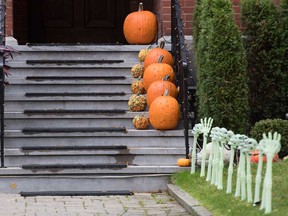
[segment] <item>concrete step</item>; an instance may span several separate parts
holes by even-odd
[[[11,76],[7,78],[10,78],[8,79],[15,78],[25,78],[25,80],[27,76],[52,76],[50,77],[59,76],[65,76],[69,77],[78,76],[120,76],[131,77],[131,69],[132,65],[131,65],[127,67],[105,67],[101,66],[95,67],[97,66],[91,67],[83,67],[75,66],[74,68],[68,67],[53,67],[55,68],[47,67],[40,67],[42,68],[34,67],[30,67],[20,68],[14,67],[10,69]]]
[[[33,84],[11,84],[6,87],[5,90],[8,94],[23,94],[23,92],[30,93],[35,93],[35,92],[39,93],[43,92],[48,93],[65,93],[69,92],[88,93],[94,92],[109,93],[113,92],[118,93],[120,92],[131,93],[130,83],[106,84],[88,84],[82,83],[78,82],[80,83],[60,84],[56,83],[44,84],[37,85]]]
[[[54,150],[24,151],[21,149],[5,149],[5,165],[10,167],[13,166],[19,166],[31,164],[45,165],[46,164],[85,164],[83,163],[92,164],[105,163],[133,165],[138,165],[136,166],[144,165],[148,166],[149,165],[176,165],[178,157],[179,158],[185,157],[185,148],[161,148],[149,147],[142,148],[136,147],[132,147],[127,149],[113,150]]]
[[[25,134],[20,130],[5,130],[5,148],[19,148],[25,146],[71,146],[80,146],[103,145],[101,146],[110,145],[124,145],[130,148],[136,147],[140,147],[181,148],[185,146],[184,134],[184,130],[178,130],[160,131],[151,129],[145,130],[128,129],[125,133],[106,132],[66,133],[45,133],[29,134]],[[189,142],[192,143],[193,139],[191,131],[190,130],[191,137],[189,138]]]
[[[13,89],[15,85],[37,85],[35,86],[44,85],[69,85],[102,85],[110,85],[108,86],[115,85],[131,85],[131,83],[136,79],[132,77],[118,76],[111,77],[105,76],[107,77],[101,76],[68,76],[35,76],[28,76],[24,78],[11,78],[6,80],[9,82],[9,85],[13,85]]]
[[[96,45],[80,46],[75,46],[15,46],[14,48],[20,51],[22,55],[15,55],[14,59],[15,61],[25,59],[52,59],[52,60],[56,59],[60,60],[65,59],[74,59],[78,60],[97,59],[101,60],[102,59],[123,59],[138,60],[137,55],[140,49],[146,48],[146,45],[137,45],[139,46],[131,45],[102,45],[94,46]]]
[[[57,128],[74,128],[76,129],[80,127],[82,128],[84,127],[88,128],[89,127],[99,127],[99,125],[102,127],[117,127],[134,128],[131,117],[127,115],[117,115],[113,118],[98,117],[96,114],[93,118],[92,115],[80,118],[66,118],[62,116],[55,117],[52,119],[47,116],[46,118],[36,118],[14,119],[8,119],[5,121],[6,129],[9,130],[21,130],[27,128],[46,128],[50,129]]]
[[[79,169],[57,170],[25,170],[20,167],[4,168],[0,169],[0,181],[1,179],[0,189],[2,193],[19,193],[22,191],[35,191],[39,192],[44,191],[100,191],[123,190],[127,190],[135,192],[158,192],[167,190],[167,185],[170,180],[171,173],[182,171],[190,168],[182,168],[175,166],[128,166],[127,168],[117,169]]]

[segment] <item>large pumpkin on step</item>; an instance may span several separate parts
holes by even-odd
[[[164,95],[160,96],[155,99],[154,100],[150,106],[149,111],[149,116],[150,124],[151,124],[153,128],[160,130],[166,130],[175,129],[178,125],[179,120],[180,116],[180,108],[177,100],[174,98],[168,95],[168,91],[166,88]]]
[[[163,95],[165,91],[165,89],[168,89],[168,94],[176,99],[178,95],[178,91],[174,83],[168,81],[169,77],[169,75],[166,76],[162,79],[164,80],[159,80],[154,82],[150,85],[148,89],[146,98],[147,102],[147,106],[148,104],[149,108],[154,99],[158,97]]]
[[[173,67],[174,65],[174,60],[172,54],[164,48],[165,44],[165,42],[163,41],[160,42],[160,47],[156,47],[150,50],[146,56],[144,62],[144,67],[145,69],[150,65],[154,63],[158,62],[159,57],[163,55],[163,59],[162,62],[167,64]]]
[[[144,10],[143,7],[143,3],[139,3],[139,8],[137,12],[133,12],[131,13],[125,18],[123,28],[124,35],[126,39],[129,44],[149,44],[153,42],[155,40],[157,32],[157,21],[156,17],[152,12]]]
[[[173,68],[168,64],[162,62],[164,57],[165,56],[160,56],[157,63],[154,63],[150,65],[144,70],[143,81],[144,86],[147,92],[150,85],[154,82],[158,80],[162,80],[167,74],[169,77],[167,80],[174,83],[176,80],[176,79]]]

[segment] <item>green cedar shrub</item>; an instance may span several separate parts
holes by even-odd
[[[192,32],[193,38],[193,47],[195,52],[197,49],[197,45],[199,36],[199,32],[201,31],[200,25],[200,21],[199,21],[201,13],[201,9],[202,1],[204,0],[196,0],[196,2],[193,15],[192,27],[193,33]]]
[[[280,90],[279,92],[282,96],[279,102],[280,106],[276,108],[279,110],[280,114],[284,113],[288,113],[288,61],[288,0],[282,0],[280,6],[280,20],[281,28],[280,26],[281,32],[281,40],[279,48],[281,53],[280,52],[281,58],[281,72],[279,86]]]
[[[193,41],[197,43],[194,46],[195,50],[197,74],[196,73],[197,82],[196,101],[197,113],[197,117],[196,121],[199,121],[201,117],[205,116],[208,111],[208,104],[206,104],[207,96],[207,90],[205,89],[206,85],[203,83],[207,82],[207,76],[205,72],[201,66],[207,64],[206,60],[206,54],[208,45],[207,42],[207,33],[211,28],[210,24],[211,24],[210,20],[212,16],[212,12],[210,8],[212,0],[200,0],[198,3],[197,9],[199,13],[196,13],[195,16],[197,15],[198,24],[197,28],[198,30],[198,34],[196,31],[196,40]],[[194,32],[193,38],[195,33]]]
[[[248,98],[247,64],[245,56],[243,44],[239,30],[234,21],[234,14],[232,8],[232,4],[230,0],[203,0],[202,11],[200,22],[201,31],[199,35],[198,48],[196,56],[198,65],[197,92],[199,104],[199,118],[212,117],[214,121],[214,125],[232,130],[237,133],[245,133],[247,129],[248,117],[249,113]],[[203,2],[210,3],[208,8]],[[203,13],[206,9],[208,15]]]
[[[282,158],[288,155],[288,120],[278,119],[264,119],[266,120],[261,120],[254,125],[250,133],[251,133],[251,137],[252,137],[259,141],[262,139],[262,134],[264,133],[273,132],[271,133],[277,132],[281,134],[281,149],[279,153],[279,157]]]
[[[248,64],[249,84],[250,93],[249,97],[250,113],[250,122],[252,125],[259,120],[270,118],[284,118],[288,107],[287,98],[287,92],[285,97],[285,92],[287,89],[284,79],[284,72],[287,77],[287,72],[282,71],[284,48],[282,46],[281,36],[283,33],[280,23],[279,11],[273,1],[267,0],[243,0],[241,7],[242,8],[241,15],[242,24],[245,26],[244,35],[245,40],[244,45],[246,51]]]

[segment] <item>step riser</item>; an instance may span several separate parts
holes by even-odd
[[[36,108],[39,109],[73,109],[71,110],[80,109],[110,109],[108,110],[115,109],[119,109],[128,110],[128,101],[93,101],[93,97],[91,97],[91,101],[85,101],[81,102],[81,97],[79,97],[79,100],[71,101],[59,101],[40,101],[30,102],[32,101],[6,102],[5,105],[5,110],[9,111],[18,110],[31,110]]]
[[[78,93],[87,93],[98,92],[113,93],[117,92],[118,93],[120,92],[131,93],[131,89],[130,84],[110,84],[98,85],[100,84],[94,85],[90,84],[86,85],[80,84],[62,85],[58,84],[44,85],[46,84],[40,85],[28,85],[22,84],[24,85],[8,85],[5,90],[6,94],[23,94],[23,92],[32,93],[61,93],[66,92],[71,93],[75,92]]]
[[[101,69],[101,68],[96,69],[82,68],[73,69],[73,68],[69,69],[61,68],[43,68],[39,69],[37,68],[29,68],[25,69],[17,68],[11,68],[10,73],[11,71],[11,78],[25,78],[28,76],[81,76],[124,76],[131,77],[131,73],[130,68],[115,68],[113,69],[109,68],[105,68]]]
[[[15,55],[14,60],[17,61],[29,59],[30,60],[40,60],[38,59],[45,60],[85,60],[89,59],[98,60],[124,60],[135,61],[135,62],[139,61],[137,55],[139,54],[136,52],[120,52],[122,53],[116,52],[56,52],[50,51],[52,52],[24,52],[20,54],[22,55]]]
[[[134,192],[152,192],[167,191],[167,184],[169,183],[170,175],[158,176],[152,176],[144,177],[146,176],[133,177],[132,174],[130,178],[128,173],[127,177],[124,176],[108,178],[103,177],[95,178],[91,176],[60,177],[53,178],[48,176],[44,177],[23,177],[17,178],[9,177],[1,178],[0,189],[1,193],[9,193],[13,194],[22,192],[23,191],[29,192],[30,191],[35,191],[39,192],[44,191],[100,191],[123,190],[130,190]]]
[[[84,127],[124,127],[128,129],[132,129],[135,128],[132,123],[133,118],[122,118],[119,116],[115,115],[115,118],[92,119],[94,118],[86,119],[85,119],[84,115],[82,119],[64,119],[64,115],[62,118],[56,119],[26,119],[22,120],[18,119],[12,120],[6,120],[5,123],[6,127],[4,128],[7,130],[21,130],[25,128],[39,128],[37,127],[44,128],[67,128],[67,126],[75,128]],[[182,128],[182,124],[181,126],[180,123],[176,129],[178,129]],[[153,129],[151,125],[150,127],[148,128]]]
[[[33,138],[29,137],[5,137],[5,146],[8,148],[18,148],[24,146],[75,146],[104,145],[102,146],[109,145],[126,145],[131,148],[142,147],[157,147],[170,148],[174,147],[182,148],[185,146],[184,141],[184,137],[148,137],[150,136],[144,137],[137,137],[139,136],[131,137],[120,137],[122,136],[114,137],[85,137],[85,133],[84,135],[75,137],[53,137],[53,135],[49,135],[52,137],[42,138],[37,136]],[[193,139],[191,137],[188,143],[193,143]]]
[[[84,127],[119,127],[134,128],[134,127],[132,123],[132,117],[131,119],[125,118],[126,119],[119,117],[115,116],[115,119],[111,118],[97,119],[84,119],[64,119],[64,117],[57,119],[30,119],[18,120],[20,119],[12,120],[6,120],[5,123],[6,127],[4,128],[7,130],[20,130],[27,127],[32,128],[30,127],[36,128],[40,127],[41,128],[67,128],[67,126],[75,128]]]
[[[185,156],[185,150],[183,150],[183,154],[173,155],[153,155],[153,153],[145,155],[110,155],[112,156],[106,155],[88,155],[82,156],[80,151],[78,156],[53,156],[55,155],[47,156],[34,156],[36,155],[30,156],[27,155],[23,156],[9,156],[5,157],[5,166],[18,166],[32,164],[44,165],[45,164],[51,164],[51,160],[55,164],[66,164],[89,163],[91,164],[96,163],[112,163],[134,165],[138,165],[147,166],[152,164],[156,166],[160,165],[169,166],[173,166],[177,164],[177,159],[181,158]]]

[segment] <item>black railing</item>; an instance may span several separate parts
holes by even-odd
[[[4,126],[5,128],[4,121],[4,95],[5,83],[4,64],[5,64],[4,51],[3,51],[1,52],[0,53],[0,119],[1,123],[0,128],[1,132],[0,136],[1,148],[1,166],[3,169],[4,165]],[[0,0],[0,45],[3,46],[5,45],[5,26],[6,2],[5,0]]]
[[[172,45],[171,50],[174,56],[175,62],[176,62],[175,67],[175,71],[177,76],[178,84],[180,88],[179,95],[179,100],[181,108],[181,112],[183,121],[185,142],[186,154],[186,158],[189,158],[189,129],[194,123],[190,121],[192,116],[193,103],[192,100],[193,96],[190,91],[188,86],[190,77],[189,73],[187,53],[186,44],[185,46],[184,28],[181,16],[182,16],[181,8],[179,0],[171,0],[171,41]]]

